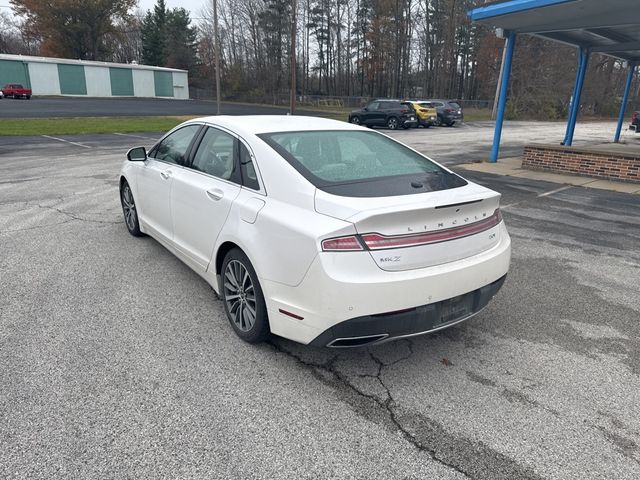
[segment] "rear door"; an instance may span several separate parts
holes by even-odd
[[[173,221],[174,241],[176,248],[188,257],[201,269],[206,269],[211,258],[215,243],[226,221],[233,202],[240,192],[240,169],[238,159],[238,142],[235,136],[223,130],[207,126],[201,137],[188,166],[175,175],[171,198],[171,212]]]

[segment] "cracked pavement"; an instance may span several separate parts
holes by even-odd
[[[92,149],[37,139],[0,139],[0,453],[0,478],[252,478],[457,479],[640,479],[640,200],[635,196],[575,187],[542,198],[538,195],[557,189],[557,184],[468,172],[464,176],[503,193],[504,215],[513,240],[513,265],[504,287],[488,308],[469,322],[438,333],[362,349],[338,350],[311,348],[278,338],[254,347],[237,340],[224,315],[223,307],[205,282],[151,238],[135,239],[126,232],[118,199],[117,176],[126,148],[146,140],[111,136],[91,136],[72,140],[87,143]]]

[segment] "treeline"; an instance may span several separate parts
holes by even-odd
[[[462,100],[489,100],[494,97],[504,44],[490,29],[470,22],[466,12],[484,1],[462,0],[218,0],[222,95],[226,99],[286,103],[290,87],[292,31],[296,36],[297,97],[302,99],[318,96],[365,98],[372,97],[444,97]],[[0,51],[63,57],[152,64],[190,70],[192,93],[212,95],[214,85],[214,42],[211,0],[203,0],[203,7],[195,19],[183,8],[168,9],[164,0],[158,0],[154,8],[146,12],[135,11],[136,0],[58,0],[47,2],[39,0],[10,0],[19,22],[12,21],[7,14],[1,16]],[[544,118],[559,118],[565,115],[572,91],[576,66],[576,53],[574,49],[531,37],[520,37],[517,44],[509,106],[511,116],[534,116]],[[593,55],[590,65],[583,102],[583,112],[596,115],[610,115],[616,112],[626,72],[621,63],[608,57]],[[640,81],[634,84],[634,101],[638,100]]]

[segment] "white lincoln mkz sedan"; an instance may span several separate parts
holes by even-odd
[[[510,239],[499,211],[500,194],[466,180],[401,143],[373,130],[333,120],[295,116],[215,116],[187,121],[169,132],[148,153],[143,146],[130,150],[121,171],[120,193],[126,226],[133,236],[148,234],[165,246],[207,281],[222,299],[229,322],[239,337],[248,342],[262,341],[271,333],[305,344],[335,347],[366,345],[440,330],[470,318],[484,308],[502,286],[510,264]]]

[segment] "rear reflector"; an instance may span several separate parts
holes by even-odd
[[[483,220],[462,226],[417,234],[391,236],[387,236],[375,233],[362,235],[362,239],[369,250],[377,250],[404,247],[415,246],[452,240],[476,234],[494,227],[500,223],[502,219],[500,211],[501,210],[497,209],[492,216]]]
[[[363,247],[362,246],[355,235],[350,236],[340,237],[335,238],[327,239],[322,241],[322,251],[362,251]]]

